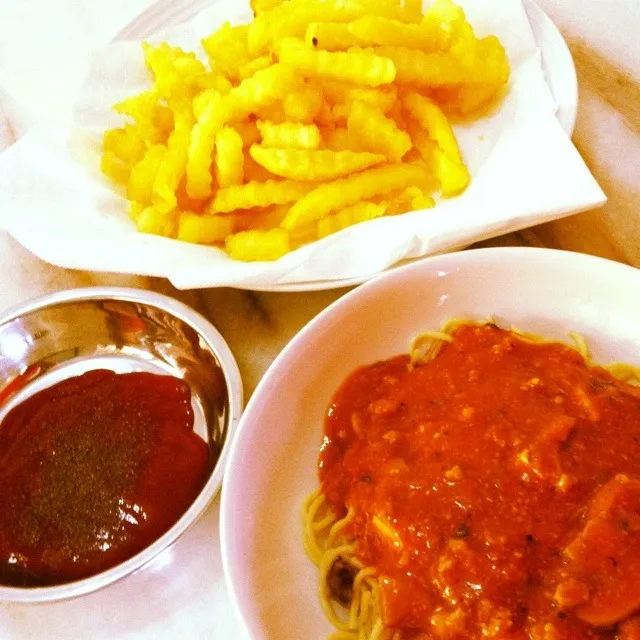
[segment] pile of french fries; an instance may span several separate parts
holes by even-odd
[[[129,119],[122,127],[105,132],[102,172],[125,187],[131,215],[139,230],[189,242],[224,246],[232,259],[271,261],[298,247],[369,219],[432,207],[436,191],[445,197],[457,195],[467,187],[470,178],[448,118],[481,114],[502,92],[510,75],[505,50],[495,36],[477,39],[462,10],[450,0],[436,0],[423,15],[421,0],[252,0],[254,20],[245,26],[224,25],[202,41],[208,66],[194,54],[166,44],[143,44],[145,62],[153,78],[152,88],[113,107]]]

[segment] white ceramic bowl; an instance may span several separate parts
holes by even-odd
[[[410,339],[424,329],[435,329],[452,316],[483,319],[491,315],[499,322],[567,342],[567,330],[576,330],[585,337],[596,360],[603,363],[618,359],[640,365],[640,272],[630,267],[581,254],[539,249],[507,248],[470,251],[430,258],[389,273],[358,288],[332,305],[301,331],[276,360],[254,394],[244,414],[230,454],[223,489],[221,519],[223,564],[231,595],[249,638],[256,640],[281,640],[289,638],[326,639],[332,629],[322,613],[317,595],[317,570],[304,554],[301,536],[300,509],[304,496],[317,485],[317,457],[322,438],[323,417],[334,390],[356,366],[407,352]]]

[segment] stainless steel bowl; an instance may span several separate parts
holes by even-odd
[[[220,487],[228,446],[242,410],[242,384],[235,360],[223,338],[207,320],[187,306],[169,297],[137,289],[97,287],[65,291],[40,298],[8,313],[0,319],[0,421],[15,406],[33,394],[64,379],[94,369],[109,369],[119,372],[142,371],[172,375],[183,379],[190,386],[195,419],[194,429],[209,446],[213,461],[205,486],[187,511],[164,535],[135,556],[113,568],[88,578],[60,585],[26,588],[0,585],[0,601],[38,602],[64,599],[97,590],[137,570],[178,539],[208,506]],[[18,390],[7,398],[8,385]]]

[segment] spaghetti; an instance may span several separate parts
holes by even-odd
[[[354,545],[349,540],[345,530],[353,518],[354,512],[349,510],[345,517],[339,519],[327,502],[319,487],[307,497],[303,505],[303,537],[306,553],[319,568],[319,599],[325,615],[338,631],[331,635],[330,640],[401,640],[400,632],[385,631],[380,611],[379,590],[375,567],[366,567],[356,558]],[[349,598],[337,603],[331,588],[330,575],[338,560],[342,563],[334,580],[346,579]],[[336,609],[336,604],[347,608],[347,616],[342,616]]]
[[[630,477],[640,477],[640,463],[623,455],[628,434],[640,433],[640,409],[640,369],[619,362],[602,369],[592,361],[584,338],[573,333],[574,348],[514,328],[508,332],[489,322],[482,325],[454,319],[436,332],[422,333],[411,342],[410,354],[358,369],[343,383],[333,400],[327,421],[320,465],[321,484],[303,503],[303,539],[306,553],[319,568],[319,598],[325,614],[336,630],[329,640],[407,640],[437,638],[589,639],[618,637],[623,640],[628,617],[640,603],[608,623],[606,632],[589,622],[589,601],[564,596],[568,574],[576,584],[586,583],[595,601],[600,592],[621,585],[613,573],[586,577],[580,562],[563,556],[562,541],[573,538],[591,545],[580,525],[601,492],[634,491]],[[586,451],[623,415],[626,426],[608,439],[611,452]],[[621,549],[620,557],[640,551],[640,534],[632,549]],[[547,595],[529,586],[531,582],[545,581]],[[486,502],[501,498],[502,507],[487,510]],[[490,565],[502,571],[502,579],[489,574]],[[509,502],[520,506],[517,515],[509,511]],[[525,422],[529,411],[533,425],[515,427]],[[556,593],[548,598],[549,584],[556,584]],[[638,513],[640,518],[640,484],[638,480]],[[538,496],[551,490],[553,499]],[[634,577],[640,579],[639,562]]]

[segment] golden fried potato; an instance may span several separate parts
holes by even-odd
[[[356,100],[353,105],[348,118],[348,130],[355,137],[359,139],[363,147],[369,151],[382,154],[391,162],[399,163],[403,157],[412,147],[411,137],[404,131],[400,130],[393,120],[385,116],[381,110],[370,104]]]
[[[319,127],[331,128],[335,126],[332,113],[332,109],[330,105],[327,101],[323,101],[323,103],[320,111],[316,117],[315,121]]]
[[[410,186],[419,186],[428,180],[427,172],[423,164],[418,163],[407,164],[383,165],[330,182],[320,185],[294,204],[282,223],[283,227],[290,230],[321,218],[328,214],[365,200],[369,200],[374,196]]]
[[[174,131],[170,134],[167,144],[166,151],[157,168],[153,188],[153,201],[156,207],[169,211],[177,208],[177,199],[176,192],[185,172],[188,159],[189,141],[194,119],[190,108],[176,114],[176,122]]]
[[[268,105],[258,108],[253,112],[257,120],[266,121],[276,125],[284,124],[287,120],[282,99],[278,100]]]
[[[434,0],[427,10],[421,21],[424,24],[428,24],[435,30],[439,30],[444,32],[450,36],[451,40],[458,38],[460,33],[465,27],[465,25],[469,26],[466,20],[463,9],[451,0]]]
[[[255,230],[243,231],[226,237],[226,250],[233,259],[248,261],[273,261],[290,251],[289,235],[287,231],[279,228],[268,230]]]
[[[442,87],[432,90],[430,93],[433,99],[445,113],[464,116],[468,116],[481,110],[485,110],[488,105],[492,104],[495,98],[499,95],[501,87],[489,84],[467,84],[465,85],[450,87]]]
[[[266,11],[273,9],[281,4],[287,0],[250,0],[250,4],[251,8],[255,16]]]
[[[129,97],[113,106],[116,112],[132,118],[135,122],[136,129],[147,146],[166,143],[169,133],[173,130],[174,124],[173,112],[166,106],[160,103],[160,97],[156,90],[152,89],[135,96]]]
[[[423,18],[422,14],[423,4],[422,0],[404,0],[405,16],[405,20],[408,22],[417,23],[421,22],[422,18]]]
[[[248,78],[255,74],[257,71],[265,69],[269,67],[274,63],[270,55],[263,55],[248,62],[239,68],[239,72],[238,73],[239,77],[243,79]]]
[[[426,165],[439,182],[442,195],[448,198],[459,194],[469,185],[470,177],[467,169],[462,161],[450,156],[442,150],[436,142],[430,138],[426,131],[418,126],[412,126],[412,140],[415,147],[420,153]]]
[[[136,126],[126,123],[123,128],[112,129],[105,132],[103,140],[103,147],[104,151],[113,153],[117,158],[126,163],[130,164],[134,164],[140,160],[146,151],[145,141],[139,132]]]
[[[177,221],[177,215],[175,211],[167,211],[154,206],[148,206],[143,209],[137,214],[136,223],[139,231],[146,233],[168,237],[174,237],[176,233]]]
[[[178,186],[175,192],[175,196],[177,204],[176,207],[178,211],[186,211],[196,213],[202,213],[206,205],[207,201],[206,199],[196,199],[189,196],[186,189],[186,175],[184,175],[178,184]]]
[[[410,199],[411,205],[409,211],[433,208],[435,204],[433,197],[423,192],[423,190],[416,187],[410,187],[404,190],[405,196]]]
[[[168,152],[167,148],[162,145],[154,145],[148,149],[144,156],[132,168],[127,185],[127,198],[132,201],[136,201],[145,205],[150,205],[153,200],[153,186],[162,160]]]
[[[277,177],[255,161],[250,154],[250,148],[244,150],[244,180],[245,184],[252,182],[262,183],[271,180],[279,179]]]
[[[471,70],[472,75],[475,71],[477,84],[489,84],[494,86],[497,90],[501,87],[507,84],[510,74],[510,69],[505,49],[497,37],[493,36],[489,36],[477,41],[475,49],[476,57],[467,61]],[[471,78],[469,83],[474,83]]]
[[[226,108],[227,98],[212,90],[208,94],[206,104],[198,108],[199,114],[198,119],[192,130],[189,144],[186,171],[187,180],[186,189],[190,197],[200,199],[210,196],[212,192],[212,183],[211,168],[216,137],[218,133],[231,116],[230,109]]]
[[[418,187],[410,187],[403,190],[385,196],[387,201],[386,215],[397,215],[413,211],[428,209],[435,206],[435,202],[433,198]]]
[[[257,126],[262,138],[262,147],[272,147],[298,149],[317,149],[321,142],[320,131],[316,125],[305,125],[291,122],[287,122],[280,124],[258,121]]]
[[[233,85],[223,74],[219,72],[208,71],[203,73],[195,75],[193,78],[193,83],[198,89],[203,91],[212,89],[225,96],[231,89]],[[194,106],[196,100],[203,94],[194,97]]]
[[[203,63],[197,59],[193,52],[186,52],[177,47],[171,47],[164,42],[156,46],[146,43],[142,43],[146,64],[154,77],[154,88],[158,95],[168,101],[170,107],[176,101],[179,105],[191,101],[191,95],[194,90],[194,79],[203,74],[206,70]]]
[[[223,242],[227,236],[234,232],[235,228],[233,218],[229,216],[217,215],[206,215],[196,214],[189,212],[181,212],[179,216],[177,236],[177,239],[182,241],[200,244],[213,244],[219,242]]]
[[[384,162],[386,159],[384,155],[364,152],[321,150],[276,149],[253,145],[250,150],[253,159],[273,174],[293,180],[306,181],[325,181],[341,177]]]
[[[248,37],[249,51],[256,56],[275,48],[277,43],[288,37],[304,38],[309,23],[346,23],[367,15],[375,15],[405,21],[416,20],[415,12],[406,11],[399,0],[325,0],[319,1],[293,0],[279,5],[272,10],[261,13],[251,24]]]
[[[305,42],[308,47],[318,50],[339,51],[362,44],[361,40],[351,32],[349,24],[342,23],[322,22],[315,22],[310,24],[307,28],[305,36]]]
[[[103,174],[111,179],[118,184],[127,185],[129,180],[132,168],[131,165],[124,163],[114,152],[105,150],[103,153],[101,160],[101,170]]]
[[[364,150],[359,139],[356,138],[348,129],[341,127],[336,127],[325,130],[322,135],[326,148],[335,151],[362,151]]]
[[[278,100],[284,98],[294,88],[297,82],[292,68],[281,64],[274,64],[268,68],[259,70],[252,76],[243,80],[239,86],[233,88],[225,98],[234,119],[242,119],[259,109],[272,104]]]
[[[225,125],[216,136],[215,157],[215,168],[217,183],[220,188],[242,184],[243,180],[243,168],[244,164],[243,145],[243,141],[239,133],[232,128]]]
[[[426,52],[441,51],[448,48],[452,39],[451,33],[439,28],[440,26],[426,21],[418,24],[408,24],[398,21],[376,16],[366,16],[348,24],[348,31],[360,42],[359,46],[384,45],[395,47],[408,47]]]
[[[470,181],[469,173],[465,165],[461,162],[456,162],[436,144],[431,145],[432,158],[430,166],[432,166],[436,177],[440,183],[443,197],[450,197],[458,195],[466,189]],[[423,157],[428,158],[425,152]]]
[[[249,25],[231,26],[228,22],[215,32],[201,41],[202,45],[210,60],[211,68],[222,73],[228,78],[236,81],[241,79],[241,69],[251,62],[254,57],[249,54],[248,43]]]
[[[375,105],[386,113],[391,109],[397,99],[398,93],[396,87],[392,85],[374,88],[358,86],[351,84],[329,80],[323,82],[323,90],[328,100],[334,104],[342,104],[350,108],[353,101],[357,100]]]
[[[462,9],[451,0],[433,0],[423,16],[421,0],[249,0],[256,18],[245,26],[226,23],[201,41],[208,63],[203,63],[195,53],[164,43],[143,45],[143,53],[153,86],[113,106],[128,121],[104,134],[100,170],[114,183],[125,186],[131,217],[139,230],[194,243],[223,245],[232,258],[242,260],[273,260],[298,247],[365,220],[431,208],[435,191],[448,198],[465,190],[470,178],[447,115],[480,114],[501,95],[511,72],[504,48],[495,36],[477,38]]]
[[[448,120],[437,104],[425,96],[414,91],[408,91],[402,97],[402,104],[428,134],[431,139],[435,141],[445,154],[453,161],[462,162],[460,151],[452,128]]]
[[[256,121],[251,120],[247,120],[245,121],[241,121],[231,122],[229,126],[233,127],[237,131],[241,138],[243,143],[243,147],[247,148],[260,141],[261,135],[258,129]]]
[[[324,103],[324,98],[322,89],[317,85],[307,84],[297,91],[290,93],[284,98],[283,103],[284,116],[287,121],[311,124],[321,111]]]
[[[192,102],[192,110],[196,119],[200,119],[204,113],[205,109],[210,108],[211,102],[217,101],[221,104],[222,93],[212,88],[203,91],[196,96],[194,98]],[[211,119],[212,115],[207,117],[207,120]]]
[[[405,115],[406,115],[403,109],[401,100],[397,99],[387,113],[387,117],[394,121],[399,129],[406,131],[408,130],[408,127]]]
[[[231,212],[237,209],[249,209],[255,207],[263,207],[275,204],[284,204],[298,200],[304,196],[313,188],[313,184],[286,180],[268,180],[264,182],[250,182],[246,184],[228,186],[217,191],[209,206],[209,213],[220,213]]]
[[[290,204],[275,205],[247,210],[236,211],[232,214],[226,214],[233,216],[234,220],[235,231],[244,231],[253,229],[258,230],[268,230],[279,227],[286,214],[290,208]]]
[[[392,82],[395,78],[396,73],[392,60],[387,57],[355,48],[347,52],[340,52],[318,51],[308,48],[301,40],[287,39],[280,44],[277,54],[281,63],[289,66],[306,76],[333,79],[356,83],[368,86],[377,86]]]
[[[318,221],[317,226],[317,234],[320,239],[353,225],[380,217],[386,214],[387,202],[378,203],[365,201],[345,208],[338,213],[330,215]]]
[[[377,46],[373,48],[376,55],[382,56],[392,61],[396,71],[396,82],[401,85],[408,84],[421,87],[435,87],[461,84],[472,80],[471,72],[449,51],[444,52],[438,51],[428,53],[406,47]]]

